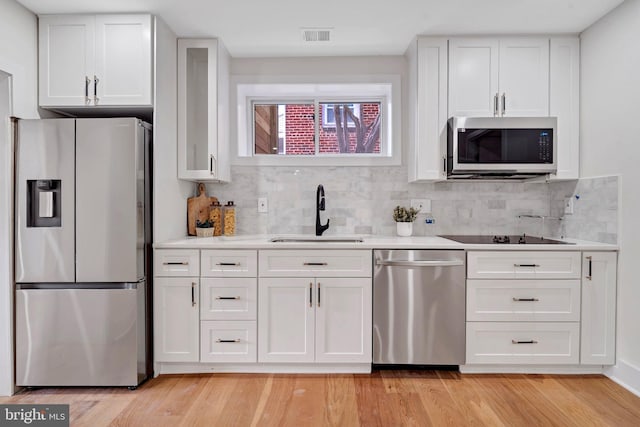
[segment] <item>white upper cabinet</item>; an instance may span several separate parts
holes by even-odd
[[[179,39],[178,44],[178,178],[195,181],[230,181],[230,168],[228,163],[229,95],[229,56],[223,45],[216,39]]]
[[[147,14],[139,15],[44,15],[39,18],[39,105],[45,107],[114,106],[138,106],[143,107],[152,105],[152,16]]]
[[[449,116],[474,116],[479,117],[502,116],[549,116],[549,38],[520,38],[499,39],[489,38],[454,38],[449,41]]]
[[[151,15],[97,15],[95,19],[96,26],[95,73],[94,83],[95,105],[150,105],[152,101],[152,88]]]
[[[449,44],[449,116],[490,116],[499,115],[498,97],[499,47],[499,40],[478,38],[450,39]]]
[[[550,43],[550,116],[557,117],[557,149],[558,165],[556,174],[551,175],[550,180],[573,180],[579,178],[579,106],[580,46],[578,37],[552,37]]]
[[[419,37],[411,43],[406,53],[408,65],[409,96],[408,115],[408,133],[409,139],[408,153],[409,181],[434,180],[446,179],[445,161],[447,130],[447,39],[435,37]]]

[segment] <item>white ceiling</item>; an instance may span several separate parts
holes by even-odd
[[[163,18],[179,37],[219,37],[234,57],[250,56],[395,55],[403,53],[411,39],[417,34],[443,35],[462,34],[500,34],[579,33],[624,0],[318,0],[111,0],[17,0],[36,14],[77,13],[150,12]],[[332,27],[332,40],[328,42],[303,42],[300,27]]]

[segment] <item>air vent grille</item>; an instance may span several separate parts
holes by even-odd
[[[303,40],[307,42],[315,42],[330,41],[331,32],[331,28],[302,28],[302,34]]]

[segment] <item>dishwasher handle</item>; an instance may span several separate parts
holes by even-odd
[[[376,265],[385,266],[395,266],[418,267],[445,267],[464,266],[464,260],[430,260],[408,261],[381,260],[378,260]]]

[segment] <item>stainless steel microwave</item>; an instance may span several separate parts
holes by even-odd
[[[447,175],[452,178],[520,178],[557,172],[557,118],[553,117],[451,117],[448,122],[447,155]]]

